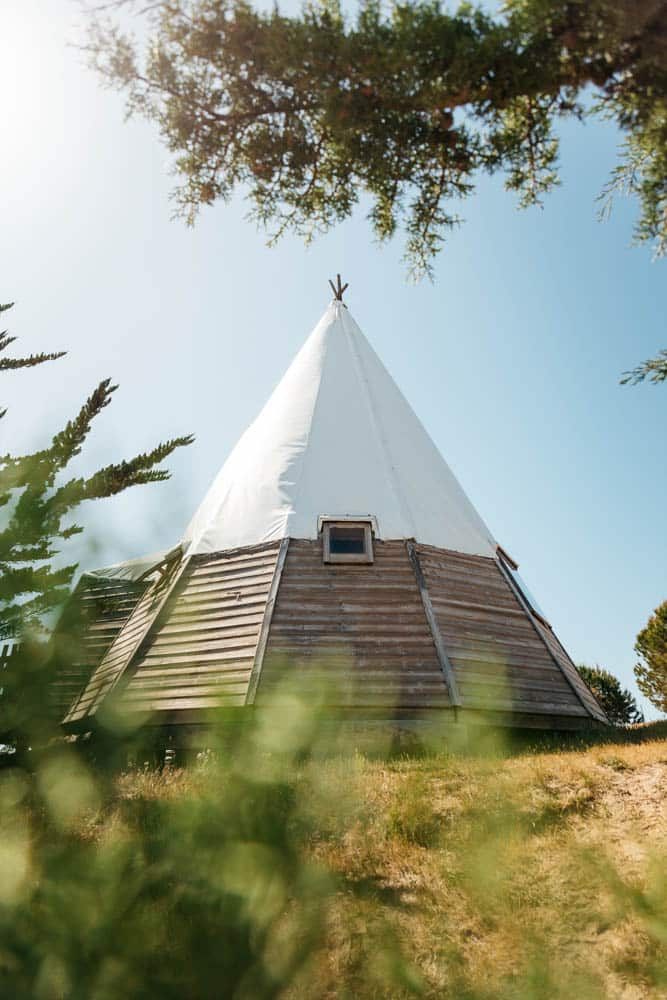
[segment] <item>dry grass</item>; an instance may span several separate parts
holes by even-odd
[[[339,872],[349,887],[365,886],[366,894],[341,893],[332,917],[330,947],[320,958],[320,996],[352,996],[369,988],[368,982],[355,984],[355,968],[361,967],[358,951],[376,946],[372,928],[383,923],[393,931],[426,997],[597,997],[625,999],[666,997],[667,890],[667,743],[660,740],[637,745],[594,747],[585,751],[529,754],[503,759],[436,758],[387,764],[358,759],[343,783],[360,805],[353,824],[314,847],[318,856]],[[379,967],[376,996],[386,995]]]
[[[303,790],[299,819],[309,828],[307,855],[338,876],[337,890],[328,901],[325,942],[283,995],[292,998],[397,997],[415,995],[461,1000],[582,998],[613,1000],[649,1000],[667,997],[667,739],[649,739],[644,742],[599,744],[584,749],[512,753],[500,752],[478,757],[442,754],[423,758],[375,760],[358,755],[315,760],[298,766],[294,784]],[[172,798],[195,791],[201,777],[196,770],[159,773],[147,770],[122,777],[119,784],[120,797]]]
[[[484,751],[373,759],[358,753],[304,756],[316,743],[316,728],[305,712],[299,738],[290,714],[289,740],[272,724],[251,734],[241,745],[182,769],[141,767],[109,781],[71,755],[46,760],[30,793],[29,777],[8,773],[0,783],[0,827],[7,830],[0,864],[0,990],[14,998],[131,1000],[281,997],[285,1000],[364,1000],[418,996],[458,1000],[665,1000],[667,993],[667,735],[660,725],[585,746],[570,739],[551,749],[486,746]]]

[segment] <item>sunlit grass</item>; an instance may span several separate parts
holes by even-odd
[[[0,774],[0,995],[53,1000],[244,997],[327,998],[448,997],[452,1000],[662,998],[667,988],[667,825],[664,821],[667,745],[659,727],[646,727],[630,742],[594,741],[587,747],[562,737],[557,749],[508,747],[501,737],[465,753],[457,746],[419,755],[366,755],[334,738],[327,754],[316,712],[290,699],[223,741],[210,734],[210,750],[191,754],[187,766],[157,767],[135,756],[135,764],[116,773],[102,772],[72,746],[56,743],[37,760],[35,776],[13,765]]]

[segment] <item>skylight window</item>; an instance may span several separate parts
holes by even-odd
[[[325,563],[363,563],[368,564],[373,562],[372,519],[330,518],[320,518],[320,525],[323,541],[323,558]]]
[[[551,629],[551,625],[532,595],[518,571],[518,564],[501,546],[497,546],[496,550],[501,564],[505,571],[506,575],[510,578],[530,612],[540,621]]]

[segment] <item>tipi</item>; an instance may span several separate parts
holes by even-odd
[[[262,706],[287,674],[307,693],[327,681],[331,709],[347,717],[398,720],[454,719],[533,727],[570,728],[607,720],[550,627],[532,603],[515,573],[517,566],[498,545],[407,402],[344,305],[340,279],[333,300],[265,406],[233,450],[193,518],[180,544],[171,551],[83,575],[73,602],[86,611],[84,653],[58,681],[66,728],[88,730],[109,698],[128,713],[144,712],[155,725],[203,723],[215,707]]]

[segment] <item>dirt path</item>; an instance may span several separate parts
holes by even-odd
[[[610,774],[610,765],[603,762],[596,767],[603,774],[605,787],[598,800],[596,810],[599,822],[592,821],[590,816],[577,822],[579,838],[585,841],[597,838],[603,825],[605,846],[615,860],[626,871],[638,873],[648,858],[656,851],[667,847],[667,754],[665,759],[655,762],[639,764]]]
[[[667,760],[641,766],[633,770],[623,771],[614,775],[609,788],[603,795],[601,805],[610,822],[610,832],[618,834],[619,838],[635,833],[640,834],[645,848],[667,844]]]

